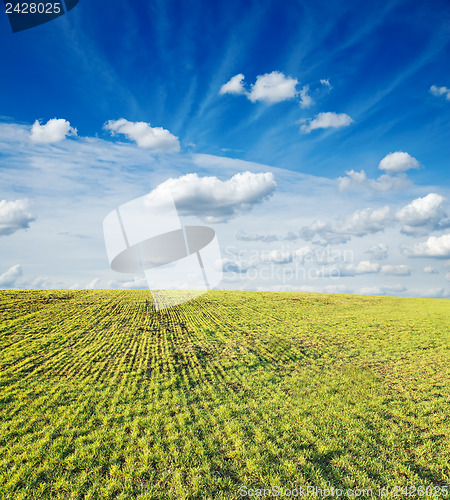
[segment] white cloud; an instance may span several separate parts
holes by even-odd
[[[339,191],[346,191],[350,190],[357,191],[363,189],[370,189],[370,190],[383,192],[385,191],[403,189],[411,184],[410,180],[406,176],[404,173],[397,176],[393,176],[385,174],[382,175],[376,179],[369,179],[364,170],[359,171],[350,170],[345,172],[346,176],[337,178]]]
[[[365,252],[365,253],[369,254],[372,259],[379,260],[383,260],[387,258],[388,254],[388,245],[384,244],[385,243],[381,243],[371,247],[370,249]]]
[[[72,135],[77,136],[77,128],[71,127],[70,122],[64,119],[58,119],[54,118],[49,120],[46,124],[42,125],[37,119],[33,124],[30,137],[33,142],[40,143],[55,143],[64,140],[67,136]]]
[[[411,275],[411,271],[409,267],[406,265],[383,265],[381,268],[381,272],[386,275],[396,275],[407,276]]]
[[[238,74],[233,76],[230,80],[221,87],[219,91],[219,95],[228,94],[234,94],[238,95],[246,93],[243,83],[244,78],[245,78],[243,74]]]
[[[396,176],[392,176],[387,174],[384,174],[376,179],[370,180],[370,187],[375,191],[385,192],[386,191],[403,189],[409,186],[411,182],[405,174],[400,174]]]
[[[435,193],[431,193],[424,197],[415,199],[396,213],[397,220],[403,224],[402,232],[406,234],[423,233],[424,230],[429,231],[438,229],[442,229],[449,226],[449,221],[445,219],[446,215],[444,206],[447,198]]]
[[[309,90],[309,86],[307,85],[302,88],[302,89],[299,94],[300,96],[300,106],[303,110],[304,109],[311,107],[314,103],[314,101],[310,95],[308,94]]]
[[[333,224],[318,220],[308,226],[301,229],[300,233],[303,238],[308,241],[314,241],[319,244],[344,243],[348,241],[354,236],[360,237],[381,231],[392,221],[391,211],[389,206],[385,206],[377,209],[366,208],[368,209],[359,210],[344,218],[337,219]]]
[[[387,172],[388,173],[395,173],[404,172],[410,169],[416,169],[420,168],[420,163],[413,157],[407,153],[398,151],[393,153],[390,153],[383,158],[380,162],[378,168]]]
[[[450,293],[443,288],[437,288],[420,289],[416,288],[412,288],[408,289],[408,295],[415,297],[438,298],[446,298],[450,297]]]
[[[110,131],[112,135],[119,133],[124,135],[129,139],[135,141],[138,146],[142,148],[148,148],[158,152],[178,152],[180,149],[178,138],[162,127],[151,127],[149,123],[143,122],[131,122],[123,118],[116,120],[110,120],[104,124],[104,129]]]
[[[0,200],[0,236],[10,235],[21,229],[27,229],[31,222],[35,220],[35,216],[30,213],[30,202],[25,199],[19,199],[15,201]]]
[[[349,288],[344,285],[329,285],[325,287],[324,288],[324,292],[327,293],[336,293],[349,294],[353,293],[353,289]]]
[[[392,285],[394,286],[371,287],[360,288],[360,294],[377,295],[388,295],[402,293],[407,291],[406,287],[402,285]]]
[[[338,128],[348,126],[353,122],[352,118],[348,115],[344,113],[323,112],[316,115],[315,119],[307,119],[305,124],[301,125],[300,130],[304,133],[309,133],[315,129]]]
[[[325,86],[330,90],[333,88],[329,81],[329,79],[320,79],[320,83]]]
[[[407,256],[412,257],[422,257],[445,258],[450,258],[450,234],[446,234],[439,237],[432,236],[428,238],[426,242],[421,242],[416,244],[409,247],[404,247],[403,251]]]
[[[445,96],[446,100],[450,100],[450,88],[444,87],[446,86],[438,87],[434,85],[433,84],[430,88],[430,93],[435,96]]]
[[[432,266],[426,266],[423,268],[423,272],[429,274],[437,274],[439,273],[437,269],[436,269]]]
[[[313,251],[311,247],[307,245],[299,248],[294,252],[297,259],[299,259],[302,263],[308,257],[312,256]]]
[[[95,278],[85,286],[85,289],[94,289],[99,288],[100,282],[100,278]]]
[[[332,222],[318,220],[300,230],[299,234],[303,239],[323,245],[345,243],[355,236],[360,237],[378,232],[399,223],[403,224],[402,233],[410,235],[419,235],[434,230],[441,230],[449,227],[450,223],[444,210],[445,197],[434,193],[431,193],[425,197],[416,199],[393,214],[391,209],[388,205],[375,209],[369,208],[357,211],[346,217],[336,219]]]
[[[144,289],[148,288],[148,284],[146,278],[142,277],[133,277],[132,281],[122,280],[112,280],[108,281],[106,288],[111,289]],[[77,288],[81,288],[78,285]]]
[[[345,171],[346,175],[338,178],[338,186],[340,191],[353,190],[358,190],[366,186],[368,182],[367,176],[364,170],[359,171],[349,170],[349,171]]]
[[[152,205],[160,205],[166,203],[167,191],[169,190],[180,213],[186,215],[198,215],[208,222],[225,222],[231,218],[250,211],[254,205],[261,203],[272,195],[277,186],[274,176],[271,172],[261,173],[252,173],[247,171],[236,174],[228,180],[223,181],[214,176],[208,177],[200,177],[195,173],[188,174],[176,179],[171,178],[161,184],[147,196],[147,204]]]
[[[273,234],[249,234],[244,231],[239,231],[236,235],[236,239],[242,241],[258,241],[268,243],[279,241],[294,241],[298,239],[299,235],[292,232],[288,232],[285,236],[280,236]]]
[[[7,270],[7,271],[0,275],[0,287],[13,287],[18,279],[23,275],[22,267],[18,264],[16,264]]]
[[[373,233],[384,230],[386,224],[391,218],[391,211],[389,206],[385,206],[375,209],[367,208],[355,212],[341,222],[339,229],[341,232],[358,236],[362,236],[371,233]]]
[[[450,272],[448,273],[446,273],[445,278],[445,280],[450,281]]]
[[[316,276],[320,276],[326,278],[333,278],[335,279],[345,277],[353,277],[358,275],[371,274],[375,274],[379,273],[381,269],[381,265],[378,263],[365,260],[355,264],[340,265],[328,267],[324,267],[317,271]]]
[[[340,269],[340,276],[351,276],[363,274],[370,274],[379,273],[381,268],[380,264],[365,260],[366,261],[361,261],[355,266],[354,264],[350,264]]]
[[[274,250],[270,251],[261,253],[261,262],[267,262],[279,264],[284,264],[291,263],[294,258],[294,253],[287,251]]]
[[[248,95],[249,100],[253,102],[259,101],[263,101],[269,104],[277,103],[295,97],[297,93],[296,87],[298,83],[298,80],[290,77],[286,77],[283,73],[274,70],[273,72],[257,76],[256,82],[252,86],[250,93]]]
[[[273,72],[257,76],[255,83],[251,86],[250,91],[246,90],[244,84],[244,74],[238,74],[234,76],[220,88],[219,95],[227,94],[244,95],[252,102],[262,101],[268,104],[272,104],[284,101],[296,97],[298,92],[296,87],[298,83],[297,79],[285,76],[282,72],[274,71]],[[308,87],[304,87],[300,95],[305,104],[313,100],[307,95]]]

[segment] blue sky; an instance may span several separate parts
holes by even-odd
[[[168,179],[194,172],[225,182],[241,171],[272,172],[278,186],[273,193],[248,206],[243,198],[231,219],[214,223],[223,245],[255,245],[246,254],[281,252],[273,261],[284,270],[300,247],[352,250],[352,262],[336,263],[342,277],[338,284],[320,280],[283,283],[276,276],[266,282],[243,279],[259,264],[244,262],[225,287],[289,289],[340,290],[442,296],[450,294],[450,251],[446,255],[450,137],[450,6],[446,0],[373,2],[341,1],[176,2],[164,0],[131,3],[82,0],[68,15],[26,31],[12,34],[5,14],[0,17],[2,75],[0,85],[0,200],[4,200],[4,229],[0,241],[0,286],[82,286],[94,282],[99,286],[121,286],[105,259],[101,223],[104,216],[117,205],[147,193]],[[297,234],[290,248],[278,248],[283,237],[278,233],[278,242],[236,239],[236,234],[261,235],[282,229]],[[364,210],[375,211],[387,206],[391,210],[377,226],[351,227],[350,218]],[[443,255],[412,256],[410,248],[427,242],[431,236],[444,246]],[[139,121],[160,128],[154,143],[144,140],[133,125]],[[372,260],[369,248],[389,243],[389,258]],[[323,239],[324,229],[304,230],[319,219],[332,228]],[[391,171],[379,167],[382,159],[395,152],[409,155],[391,157]],[[55,129],[38,129],[56,117]],[[223,87],[238,74],[235,87]],[[390,176],[381,190],[380,175]],[[23,249],[30,245],[38,250],[31,255]],[[52,265],[42,256],[55,253]],[[365,177],[345,174],[364,170]],[[287,219],[284,209],[296,215]],[[259,177],[252,180],[258,191]],[[408,266],[394,270],[385,266]],[[66,214],[63,222],[56,213]]]

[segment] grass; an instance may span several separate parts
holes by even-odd
[[[0,491],[5,499],[91,499],[240,498],[240,488],[300,487],[369,488],[404,486],[442,486],[450,484],[450,300],[253,292],[213,292],[167,311],[155,311],[148,291],[1,291],[0,314],[1,373],[0,378]]]

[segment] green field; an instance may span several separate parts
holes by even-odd
[[[432,486],[441,494],[450,480],[450,300],[311,294],[251,292],[210,292],[197,299],[166,311],[155,312],[149,291],[4,291],[0,303],[1,384],[0,403],[0,491],[5,499],[85,498],[90,499],[241,498],[242,491],[280,486],[293,489],[306,486],[373,489],[373,497],[381,486],[409,486],[413,488]]]

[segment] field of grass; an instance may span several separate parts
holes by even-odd
[[[155,312],[149,291],[4,291],[0,291],[0,491],[6,500],[59,498],[90,499],[241,498],[242,488],[298,487],[373,488],[374,494],[381,486],[441,486],[450,485],[450,300],[309,294],[250,292],[212,292],[167,311]]]

